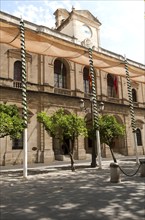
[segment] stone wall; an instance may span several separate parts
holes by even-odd
[[[27,86],[28,112],[29,112],[28,129],[28,162],[30,163],[39,162],[50,163],[59,156],[62,152],[56,153],[54,149],[54,144],[52,138],[48,135],[37,121],[37,113],[44,110],[50,115],[61,107],[62,107],[69,112],[73,112],[85,118],[87,113],[80,111],[79,102],[80,98],[84,98],[86,107],[90,108],[89,99],[84,97],[88,94],[84,94],[83,83],[83,66],[79,64],[75,64],[66,60],[69,76],[69,89],[65,90],[61,89],[55,91],[54,84],[54,57],[49,57],[39,56],[35,54],[29,54],[27,61],[27,77],[28,81]],[[132,133],[129,107],[127,90],[125,78],[118,77],[118,98],[110,98],[107,94],[107,73],[95,70],[96,73],[97,97],[99,101],[103,101],[105,105],[105,109],[103,114],[113,114],[117,118],[121,120],[121,123],[126,125],[126,136],[121,140],[116,143],[115,151],[127,155],[134,155],[134,141]],[[0,103],[15,104],[21,109],[22,105],[21,88],[17,88],[13,87],[13,68],[14,62],[20,58],[20,54],[17,50],[17,55],[12,51],[11,55],[8,56],[8,50],[14,48],[1,44],[1,64],[0,68],[1,74],[0,82],[1,90]],[[23,154],[22,150],[12,150],[12,142],[9,137],[1,138],[0,145],[0,165],[9,164],[22,163],[23,159]],[[145,154],[145,142],[144,138],[145,130],[145,113],[143,92],[138,92],[138,97],[139,103],[135,107],[135,118],[138,123],[137,127],[141,125],[142,141],[142,146],[138,146],[139,154]],[[79,137],[76,143],[75,158],[78,159],[86,159],[87,155],[86,154],[84,138]],[[137,84],[138,91],[144,91],[145,85]],[[106,157],[110,156],[110,153],[106,150]],[[37,148],[34,152],[33,148]]]

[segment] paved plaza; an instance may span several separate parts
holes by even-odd
[[[110,161],[104,161],[102,171],[98,168],[90,168],[89,164],[77,167],[75,172],[70,171],[69,166],[61,167],[46,167],[34,169],[28,171],[28,180],[23,180],[22,171],[13,172],[15,171],[3,172],[1,174],[1,190],[0,194],[1,212],[1,220],[59,220],[145,220],[145,177],[140,177],[140,171],[134,177],[129,177],[121,173],[121,183],[110,183],[110,169],[109,167]],[[132,174],[137,170],[137,166],[134,161],[123,161],[119,161],[120,166],[128,173]]]

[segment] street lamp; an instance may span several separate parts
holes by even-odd
[[[80,106],[81,110],[85,110],[86,112],[85,103],[84,105],[84,100],[82,99],[80,99]]]
[[[101,153],[100,144],[98,144],[97,138],[98,138],[96,133],[96,145],[93,144],[92,149],[92,158],[91,167],[95,167],[97,166],[96,161],[96,147],[97,149],[98,157],[99,165],[100,167],[101,161]],[[91,110],[90,108],[86,108],[85,105],[85,104],[83,99],[80,99],[80,106],[81,110],[85,111],[86,112],[91,113],[92,120],[92,124],[93,122],[93,106],[92,104],[93,100],[91,96],[90,100],[91,104]],[[98,111],[102,113],[102,112],[104,109],[104,103],[102,102],[100,102],[98,107]],[[93,128],[93,124],[92,125]]]
[[[104,104],[105,103],[101,102],[99,104],[99,112],[101,112],[102,113],[104,109]]]

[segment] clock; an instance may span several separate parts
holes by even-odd
[[[81,27],[81,28],[83,36],[85,37],[83,38],[91,38],[92,36],[92,32],[90,28],[88,26],[84,25]]]

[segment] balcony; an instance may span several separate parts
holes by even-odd
[[[71,96],[71,90],[63,88],[54,88],[54,93],[64,95]]]
[[[108,101],[114,103],[120,103],[122,101],[118,98],[114,97],[108,97]]]
[[[22,88],[22,84],[21,81],[13,81],[13,87],[16,88]]]

